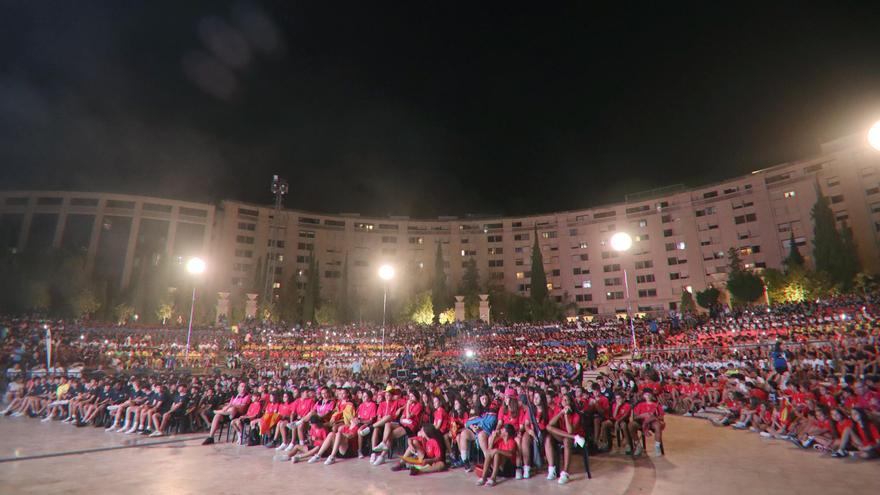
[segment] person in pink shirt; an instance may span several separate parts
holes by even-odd
[[[251,396],[248,392],[247,385],[243,381],[238,384],[238,394],[232,398],[229,403],[219,410],[215,410],[208,438],[201,445],[210,445],[214,443],[214,435],[219,427],[222,420],[227,419],[231,420],[239,416],[245,412],[250,404]]]
[[[231,426],[239,436],[239,440],[241,444],[245,444],[245,442],[242,434],[243,430],[243,426],[258,418],[261,414],[262,404],[259,399],[260,397],[259,393],[255,391],[251,395],[251,401],[245,414],[232,420]]]

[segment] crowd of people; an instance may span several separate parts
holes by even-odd
[[[368,459],[374,467],[390,462],[393,470],[418,475],[454,468],[478,472],[478,484],[493,485],[500,478],[531,478],[538,472],[562,485],[570,481],[578,454],[585,455],[618,450],[629,455],[643,455],[652,438],[654,455],[662,455],[666,413],[705,418],[717,426],[735,428],[836,457],[880,457],[880,352],[880,306],[876,297],[845,297],[825,301],[724,311],[712,317],[687,315],[638,320],[634,325],[611,318],[536,325],[401,326],[385,329],[370,325],[289,327],[251,322],[236,329],[202,329],[194,332],[187,352],[183,330],[107,327],[23,318],[2,320],[2,363],[9,381],[3,414],[61,421],[78,426],[94,425],[119,434],[160,436],[179,431],[207,431],[206,445],[226,439],[271,448],[275,459],[331,465],[342,459]],[[37,372],[44,364],[48,329],[59,368],[75,364],[99,374],[75,376]],[[585,371],[598,369],[598,377],[585,380]]]

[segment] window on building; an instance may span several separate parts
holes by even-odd
[[[796,191],[792,190],[790,191],[785,191],[783,194],[784,198],[786,199],[795,198],[796,196]]]
[[[604,280],[604,284],[606,287],[610,286],[614,286],[621,285],[623,280],[619,277],[613,277],[611,278],[605,278]]]
[[[623,293],[623,291],[609,291],[611,292],[606,292],[606,299],[609,300],[620,300],[624,298]]]
[[[514,240],[517,241],[526,241],[530,240],[530,234],[528,233],[521,233],[519,234],[515,234],[514,236]]]
[[[610,264],[608,265],[604,265],[602,270],[606,273],[620,271],[620,264]]]
[[[424,238],[422,237],[409,237],[409,242],[410,244],[419,245],[423,245],[424,243]]]
[[[495,268],[499,267],[503,267],[503,260],[499,259],[496,259],[492,260],[488,260],[488,266],[491,268],[495,267]]]
[[[635,264],[635,268],[638,269],[642,269],[651,268],[654,266],[652,260],[643,260],[641,261],[636,261]]]
[[[637,275],[636,279],[637,283],[651,283],[655,282],[655,276],[652,274],[647,274],[643,275]]]
[[[236,236],[236,243],[247,244],[254,244],[254,237],[252,236],[245,236],[240,235]]]
[[[542,232],[541,235],[544,239],[548,239],[557,238],[557,232],[555,231],[545,231],[547,232]]]
[[[656,297],[657,293],[656,289],[652,288],[648,289],[639,289],[638,292],[638,297],[642,298],[649,297]]]
[[[492,243],[502,242],[503,240],[503,236],[499,235],[491,235],[487,236],[487,242]]]
[[[502,255],[503,253],[503,248],[501,247],[492,247],[487,250],[489,255]]]

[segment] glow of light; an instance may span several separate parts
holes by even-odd
[[[465,353],[466,358],[471,359],[473,359],[475,356],[475,351],[471,349],[467,349],[466,348]]]
[[[81,334],[80,336],[80,340],[84,340],[84,335]]]
[[[612,248],[616,251],[621,252],[626,251],[630,249],[632,245],[632,237],[625,232],[617,232],[611,237],[610,241]]]
[[[872,126],[868,132],[867,137],[869,144],[876,150],[880,151],[880,120]]]
[[[390,280],[394,277],[395,273],[394,267],[390,265],[386,264],[380,267],[378,273],[380,278],[386,281]]]
[[[186,265],[186,268],[189,273],[196,275],[204,273],[206,269],[206,263],[201,259],[197,257],[189,259]]]
[[[847,319],[847,315],[845,313],[841,313],[840,317],[842,321]]]

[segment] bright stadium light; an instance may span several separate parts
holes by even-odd
[[[388,285],[389,281],[394,277],[395,273],[394,267],[388,264],[385,264],[379,267],[378,276],[384,281],[383,294],[383,305],[382,328],[382,332],[381,349],[380,354],[382,359],[384,359],[385,335],[386,313]]]
[[[386,264],[380,267],[378,273],[380,278],[386,281],[390,280],[394,277],[395,273],[394,267],[390,265]]]
[[[880,120],[872,126],[868,132],[867,136],[869,144],[876,150],[880,151]]]
[[[187,272],[195,276],[201,275],[206,269],[206,265],[205,261],[197,257],[193,257],[187,261],[186,266]],[[196,297],[196,287],[194,282],[192,294],[191,308],[188,327],[187,342],[185,352],[185,361],[188,357],[188,353],[190,349],[190,342],[193,318],[194,314],[194,308]]]
[[[611,237],[610,241],[612,248],[616,251],[622,252],[629,250],[632,245],[632,237],[628,233],[624,232],[617,232]]]
[[[635,333],[634,324],[629,291],[628,280],[628,273],[624,266],[623,273],[627,314],[627,319],[629,320],[631,331],[633,354],[637,353],[637,343]],[[633,243],[632,238],[627,232],[617,232],[611,236],[610,243],[613,249],[618,252],[623,253],[629,250]]]
[[[473,359],[475,356],[475,351],[471,349],[466,349],[465,352],[465,357],[469,359]]]
[[[206,263],[201,259],[197,257],[194,257],[187,261],[186,267],[187,271],[191,274],[198,275],[203,273],[206,269]]]

